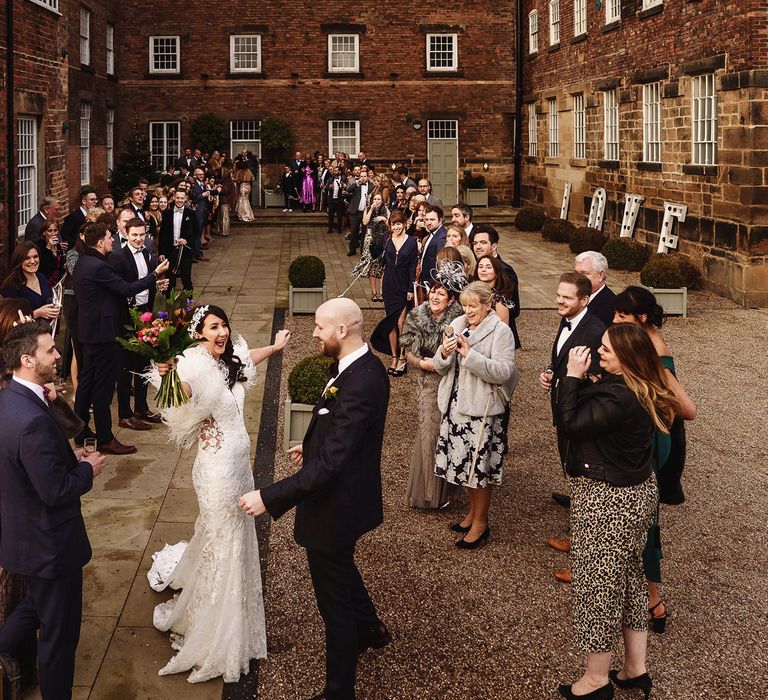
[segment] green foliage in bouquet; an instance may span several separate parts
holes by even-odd
[[[640,271],[649,259],[651,254],[650,248],[646,245],[632,238],[624,237],[618,237],[610,240],[606,243],[601,252],[607,258],[610,269],[631,271],[635,272]]]
[[[299,361],[290,372],[288,379],[288,392],[292,402],[310,404],[316,404],[330,377],[330,368],[333,363],[331,358],[317,355],[305,358]]]
[[[299,256],[292,261],[288,273],[290,283],[293,287],[300,288],[317,288],[323,286],[325,279],[325,268],[322,260],[315,256]]]
[[[557,218],[548,218],[545,222],[541,229],[543,239],[551,242],[568,243],[572,234],[575,230],[575,226],[569,221]]]
[[[607,237],[598,229],[585,226],[575,229],[569,240],[569,248],[571,252],[577,255],[583,252],[590,251],[601,251],[607,241]]]
[[[541,229],[547,217],[544,211],[537,207],[531,206],[527,206],[520,209],[515,220],[515,227],[521,231],[537,231]]]
[[[200,339],[193,339],[187,330],[191,311],[194,305],[191,291],[172,291],[167,299],[163,294],[157,294],[153,311],[139,312],[136,308],[131,308],[132,325],[126,326],[129,332],[126,337],[116,337],[117,342],[123,347],[156,363],[168,363],[187,349],[199,343]],[[184,404],[189,401],[175,368],[162,377],[161,385],[156,398],[157,406],[161,409]]]

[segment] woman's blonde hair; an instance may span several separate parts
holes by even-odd
[[[460,234],[460,241],[459,245],[469,246],[469,239],[467,235],[465,230],[460,226],[456,224],[449,224],[446,228],[446,230],[453,230]]]
[[[469,246],[464,245],[460,245],[455,248],[461,255],[467,275],[470,279],[475,274],[476,266],[476,260],[472,251]]]
[[[491,305],[493,296],[493,291],[490,286],[483,282],[476,281],[469,284],[460,294],[460,304],[465,305],[472,301],[476,302],[482,305]]]

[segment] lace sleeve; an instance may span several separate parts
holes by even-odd
[[[242,374],[246,377],[246,388],[250,388],[255,382],[257,369],[251,358],[250,350],[245,340],[242,336],[239,335],[233,338],[233,343],[234,351],[243,364]]]

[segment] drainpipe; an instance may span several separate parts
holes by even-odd
[[[16,232],[15,218],[16,214],[15,188],[14,183],[15,161],[15,120],[13,100],[14,90],[14,47],[13,0],[6,0],[6,24],[7,28],[6,41],[7,52],[6,91],[7,155],[7,192],[6,201],[8,234],[6,260],[15,246]]]
[[[521,170],[522,160],[522,121],[524,85],[523,24],[523,0],[517,0],[516,13],[516,112],[514,135],[514,168],[513,191],[513,207],[521,207],[522,174]]]

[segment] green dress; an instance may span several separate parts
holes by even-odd
[[[661,562],[663,558],[658,515],[659,517],[658,507],[653,522],[649,529],[645,548],[643,554],[643,566],[646,579],[656,583],[661,583]],[[658,430],[654,432],[652,466],[657,477],[661,466],[665,464],[670,455],[672,446],[672,439],[670,434]],[[675,375],[674,359],[670,356],[661,356],[660,358],[663,366]]]

